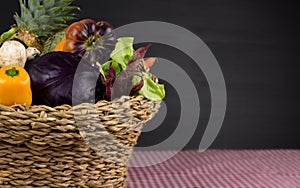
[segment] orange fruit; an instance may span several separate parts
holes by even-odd
[[[64,45],[66,41],[66,38],[63,38],[56,46],[54,50],[55,51],[63,51]]]

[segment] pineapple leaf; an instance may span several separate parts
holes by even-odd
[[[76,6],[67,6],[65,7],[54,7],[47,10],[47,13],[50,15],[66,15],[70,14],[71,11],[79,10],[80,9]]]
[[[57,3],[60,4],[70,5],[73,1],[74,0],[58,0]]]
[[[56,26],[60,26],[59,27],[64,29],[68,27],[68,24],[60,23],[61,24],[56,24]]]
[[[17,13],[13,16],[15,20],[18,27],[21,28],[21,26],[25,25],[25,24]]]
[[[62,7],[61,14],[66,14],[70,12],[75,10],[79,10],[80,9],[76,6],[65,6],[67,7]]]
[[[56,15],[60,13],[61,13],[62,9],[62,7],[53,7],[47,10],[47,12],[48,14],[52,15]]]
[[[33,10],[33,14],[35,18],[39,18],[40,16],[45,15],[46,12],[43,6],[39,6],[34,12]]]
[[[28,7],[31,12],[34,12],[40,5],[40,1],[38,0],[28,0]]]
[[[43,15],[39,17],[38,20],[39,22],[47,25],[50,23],[51,19],[52,18],[48,15]],[[40,25],[41,27],[44,25]]]
[[[45,8],[46,9],[51,8],[55,6],[55,0],[43,0],[43,4]]]
[[[14,16],[17,26],[21,29],[29,31],[29,33],[37,35],[42,41],[42,42],[55,33],[67,27],[66,22],[76,19],[75,11],[79,10],[79,7],[70,5],[75,0],[19,0],[20,8],[21,12],[18,16],[17,12]]]
[[[53,26],[45,24],[46,25],[41,26],[40,29],[42,31],[46,32],[50,32],[55,28]]]
[[[22,20],[31,20],[33,18],[31,13],[29,9],[25,7],[27,6],[24,4],[26,4],[25,0],[23,3],[22,0],[20,0],[20,1],[21,5],[20,3],[21,11],[21,16]]]
[[[33,29],[38,27],[38,21],[36,19],[32,19],[30,23],[31,27],[32,28],[27,28],[29,32],[33,32],[34,34],[35,30]]]
[[[75,17],[73,16],[59,16],[61,17],[57,17],[53,19],[53,22],[56,23],[66,23],[67,21],[75,19]]]

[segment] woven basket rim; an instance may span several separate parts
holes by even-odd
[[[20,104],[16,104],[9,106],[4,105],[0,103],[0,112],[2,109],[6,109],[8,111],[12,111],[12,109],[19,108],[24,109],[24,111],[29,110],[33,108],[42,107],[49,109],[53,109],[53,110],[61,108],[74,108],[84,105],[96,105],[104,102],[105,103],[111,104],[116,101],[125,98],[130,99],[128,100],[135,99],[146,100],[149,102],[159,102],[162,100],[150,100],[145,97],[142,95],[136,95],[134,96],[122,96],[118,98],[116,98],[110,101],[103,99],[100,100],[95,103],[85,102],[83,102],[79,104],[74,105],[64,104],[56,106],[50,106],[42,104],[38,105],[32,105],[28,106]]]

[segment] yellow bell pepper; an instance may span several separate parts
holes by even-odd
[[[5,66],[0,69],[0,104],[7,105],[5,106],[10,106],[15,104],[19,104],[23,105],[30,106],[32,102],[32,92],[30,86],[30,79],[29,75],[24,68],[17,66]]]

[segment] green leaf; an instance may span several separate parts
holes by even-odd
[[[102,69],[104,73],[105,77],[107,74],[108,70],[110,66],[110,63],[112,63],[112,65],[115,69],[116,71],[116,75],[118,75],[120,73],[121,69],[120,64],[113,60],[111,61],[109,61],[105,63],[102,65]]]
[[[52,20],[54,23],[66,23],[67,21],[75,19],[75,17],[73,16],[59,16],[61,17],[57,17]]]
[[[58,3],[61,4],[69,5],[70,4],[74,1],[72,0],[58,0]]]
[[[43,3],[44,6],[46,10],[49,8],[54,7],[55,3],[55,0],[44,0]]]
[[[40,5],[40,1],[38,0],[28,0],[28,7],[31,12],[34,12]]]
[[[64,24],[60,23],[62,24],[55,24],[55,31],[59,31],[68,27],[70,25]]]
[[[79,7],[75,6],[66,6],[64,7],[53,7],[47,10],[47,14],[52,15],[54,16],[52,17],[55,17],[59,15],[61,16],[62,15],[72,15],[72,13],[69,13],[76,10],[79,10]]]
[[[51,21],[51,17],[48,15],[43,15],[39,17],[38,20],[41,24],[42,23],[46,24],[50,22]]]
[[[51,31],[55,29],[55,27],[51,25],[44,24],[40,26],[39,29],[39,30],[43,30],[43,33],[45,31],[49,32],[53,32]]]
[[[27,29],[30,29],[27,31],[31,32],[35,32],[35,27],[36,29],[38,25],[38,21],[35,19],[33,19],[30,21],[30,25],[33,27]]]
[[[62,9],[62,7],[53,7],[49,9],[47,9],[47,14],[56,16],[58,13],[59,15]]]
[[[67,7],[62,7],[61,14],[65,14],[75,10],[79,10],[79,7],[75,6],[65,6]]]
[[[18,14],[16,14],[13,16],[15,20],[18,27],[21,28],[23,28],[21,27],[25,24],[24,23]]]
[[[165,91],[164,86],[163,84],[159,84],[155,82],[151,79],[147,73],[143,73],[144,84],[142,88],[139,92],[139,94],[143,95],[145,97],[150,100],[154,101],[161,100],[165,97]],[[134,84],[138,84],[141,78],[136,76],[134,78]]]
[[[22,0],[20,0],[21,15],[22,20],[26,20],[28,21],[32,19],[33,18],[31,13],[29,9],[26,7],[25,2],[26,4],[25,0],[23,3]]]
[[[113,60],[120,64],[125,71],[128,61],[130,60],[134,53],[133,44],[134,38],[132,37],[124,37],[122,38],[118,38],[117,43],[115,48],[111,54],[110,56],[112,60]]]
[[[46,12],[43,6],[40,6],[35,10],[33,12],[35,18],[39,18],[41,16],[46,14]]]

